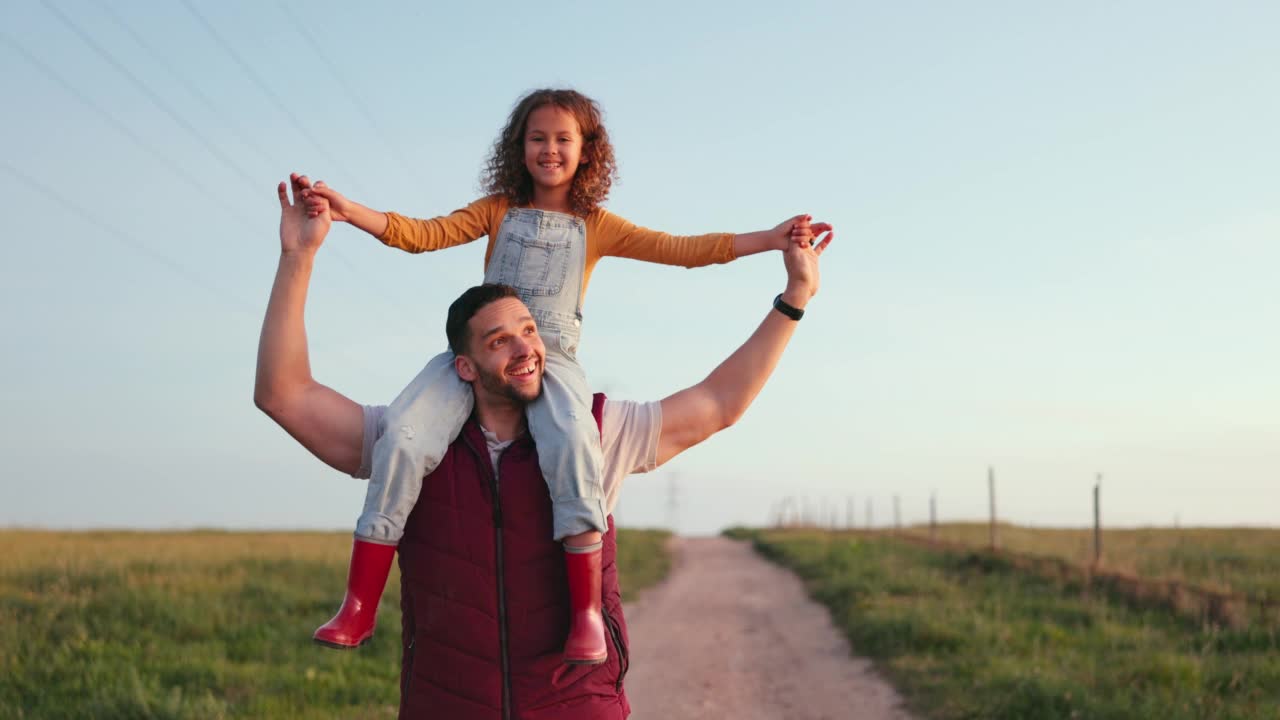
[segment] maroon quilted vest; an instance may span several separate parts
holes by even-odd
[[[408,519],[400,546],[402,626],[401,720],[445,719],[450,720],[621,720],[630,714],[622,682],[628,666],[628,647],[615,562],[616,534],[611,515],[603,547],[603,606],[607,629],[608,661],[600,665],[565,665],[560,658],[568,629],[569,605],[562,544],[552,540],[552,505],[539,467],[534,444],[527,434],[503,451],[495,474],[480,427],[472,418],[434,472],[425,478],[419,499]],[[592,410],[599,425],[605,396],[596,393]]]

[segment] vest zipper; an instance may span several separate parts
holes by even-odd
[[[505,448],[499,452],[490,474],[490,482],[492,491],[493,519],[495,538],[495,552],[501,668],[503,682],[502,691],[502,717],[507,720],[511,717],[511,690],[505,588],[504,553],[503,540],[503,519],[500,500],[500,479],[499,466]],[[468,447],[481,459],[487,456],[481,456],[464,432],[462,436]]]
[[[412,680],[412,675],[415,656],[415,649],[416,637],[412,637],[409,642],[407,649],[408,661],[407,666],[407,670],[405,674],[401,689],[402,703],[409,684]]]
[[[602,607],[602,613],[608,629],[613,640],[614,647],[619,656],[619,673],[615,685],[615,692],[621,692],[624,678],[629,668],[629,649],[625,646],[619,625],[606,608]]]

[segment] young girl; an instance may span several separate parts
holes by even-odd
[[[443,249],[488,236],[484,281],[514,286],[534,316],[546,347],[542,395],[528,404],[528,422],[552,501],[555,539],[564,543],[572,612],[565,662],[583,664],[603,663],[607,657],[600,607],[600,539],[607,530],[601,475],[601,449],[585,375],[576,360],[585,291],[594,266],[601,257],[614,256],[689,267],[728,262],[740,256],[786,247],[793,233],[809,235],[808,216],[793,217],[769,230],[739,235],[675,236],[638,227],[600,207],[617,175],[614,154],[596,102],[573,90],[536,90],[519,100],[494,146],[482,179],[489,195],[445,216],[424,221],[372,210],[319,183],[303,193],[313,216],[327,204],[334,219],[351,223],[390,246],[413,253]],[[471,413],[473,395],[454,369],[456,347],[432,359],[387,409],[384,435],[377,441],[365,506],[356,528],[346,597],[337,615],[314,633],[315,641],[338,648],[354,648],[369,640],[391,561],[426,474],[433,471]],[[813,233],[828,231],[830,226],[814,224]]]

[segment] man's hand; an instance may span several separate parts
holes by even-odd
[[[800,216],[801,218],[791,232],[788,245],[784,252],[784,264],[788,277],[786,289],[783,293],[783,301],[799,309],[803,309],[807,303],[818,292],[820,281],[818,258],[834,238],[834,233],[829,224],[821,223],[810,225],[807,216]],[[815,235],[825,235],[819,243]]]
[[[327,209],[333,221],[349,222],[354,203],[322,182],[317,182],[314,186],[304,190],[303,195],[309,216],[315,217]]]
[[[289,177],[294,202],[290,202],[289,192],[284,182],[279,183],[277,190],[281,208],[280,235],[282,253],[286,254],[298,252],[314,253],[323,242],[331,226],[331,218],[327,208],[321,208],[316,214],[311,214],[303,200],[304,194],[312,189],[312,184],[306,176],[294,173]]]

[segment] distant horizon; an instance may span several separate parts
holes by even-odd
[[[131,532],[146,533],[159,532],[192,533],[206,532],[213,533],[351,533],[350,529],[335,528],[279,527],[192,526],[186,527],[139,526],[133,527],[108,526],[59,527],[10,525],[0,527],[0,532]],[[1103,525],[1103,532],[1113,531],[1158,530],[1280,530],[1280,523],[1273,525]],[[1043,525],[997,521],[997,527],[1026,528],[1040,530],[1093,530],[1093,525],[1066,526],[1054,525]],[[850,530],[859,531],[869,529],[862,526],[849,527],[799,524],[791,527],[838,531]],[[988,527],[987,521],[972,520],[939,522],[937,527],[952,526]],[[727,526],[717,531],[710,532],[672,533],[682,537],[705,537],[717,535],[736,526]],[[670,531],[665,527],[646,525],[637,526],[618,524],[628,529]],[[900,530],[929,529],[928,523],[903,524]],[[895,529],[892,525],[870,527],[875,531],[891,531]],[[775,525],[746,525],[741,527],[768,529]]]

